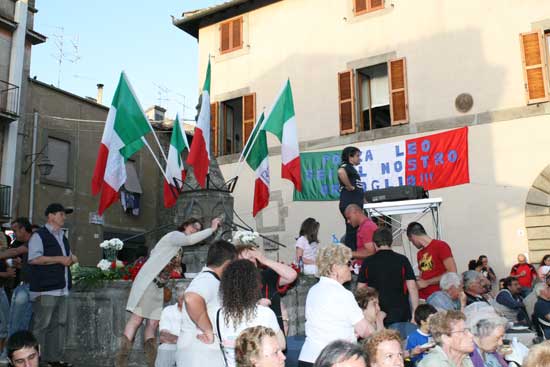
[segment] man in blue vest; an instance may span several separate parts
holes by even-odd
[[[33,234],[29,240],[28,261],[31,266],[30,287],[30,296],[33,303],[33,332],[39,343],[43,348],[42,352],[43,360],[57,366],[66,366],[70,364],[58,361],[63,352],[68,303],[68,297],[71,286],[71,275],[69,267],[78,261],[75,255],[71,253],[70,247],[62,229],[65,223],[66,214],[72,213],[73,209],[67,209],[58,203],[52,203],[46,209],[47,223]]]

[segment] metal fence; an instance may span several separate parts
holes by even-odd
[[[3,113],[15,116],[18,116],[19,98],[19,87],[6,81],[0,80],[0,113]]]

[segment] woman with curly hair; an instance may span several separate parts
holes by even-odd
[[[278,342],[276,333],[272,329],[262,326],[256,326],[244,330],[237,339],[235,345],[235,356],[237,367],[284,367],[286,358],[281,349]]]
[[[358,337],[365,338],[373,332],[373,328],[364,317],[363,311],[359,306],[352,293],[342,285],[352,279],[350,271],[352,252],[347,246],[340,244],[330,244],[320,249],[317,258],[318,272],[321,280],[309,290],[306,300],[305,311],[306,320],[305,327],[306,339],[299,356],[299,367],[312,366],[324,347],[334,341],[339,339],[350,342],[356,342]]]
[[[368,339],[364,345],[365,352],[368,356],[368,367],[404,367],[404,357],[400,335],[397,331],[386,329],[375,333]]]
[[[284,349],[286,345],[285,337],[279,326],[275,313],[268,307],[259,305],[261,284],[260,272],[250,260],[242,259],[231,263],[223,273],[220,286],[220,291],[222,306],[218,311],[216,317],[216,329],[226,366],[235,367],[235,342],[240,333],[247,328],[255,326],[264,326],[275,330],[280,349]]]

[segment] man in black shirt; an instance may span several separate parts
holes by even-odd
[[[393,237],[390,230],[384,227],[376,230],[373,235],[373,241],[377,248],[377,252],[364,260],[358,278],[358,288],[369,286],[376,289],[379,293],[379,299],[380,307],[387,315],[384,321],[384,325],[388,326],[394,323],[401,322],[409,322],[418,304],[418,290],[416,284],[416,279],[411,265],[408,259],[403,255],[394,252],[391,248]]]

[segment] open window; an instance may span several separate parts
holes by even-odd
[[[338,73],[340,135],[348,134],[360,131],[366,131],[408,123],[408,102],[405,58],[398,58],[374,65]]]
[[[389,85],[388,80],[388,63],[383,63],[357,70],[358,94],[358,108],[360,115],[360,130],[364,131],[391,126]]]
[[[255,94],[254,93],[224,101],[211,106],[211,137],[212,145],[211,149],[215,156],[224,155],[236,154],[241,152],[247,140],[250,135],[255,122],[256,115],[255,98]]]

